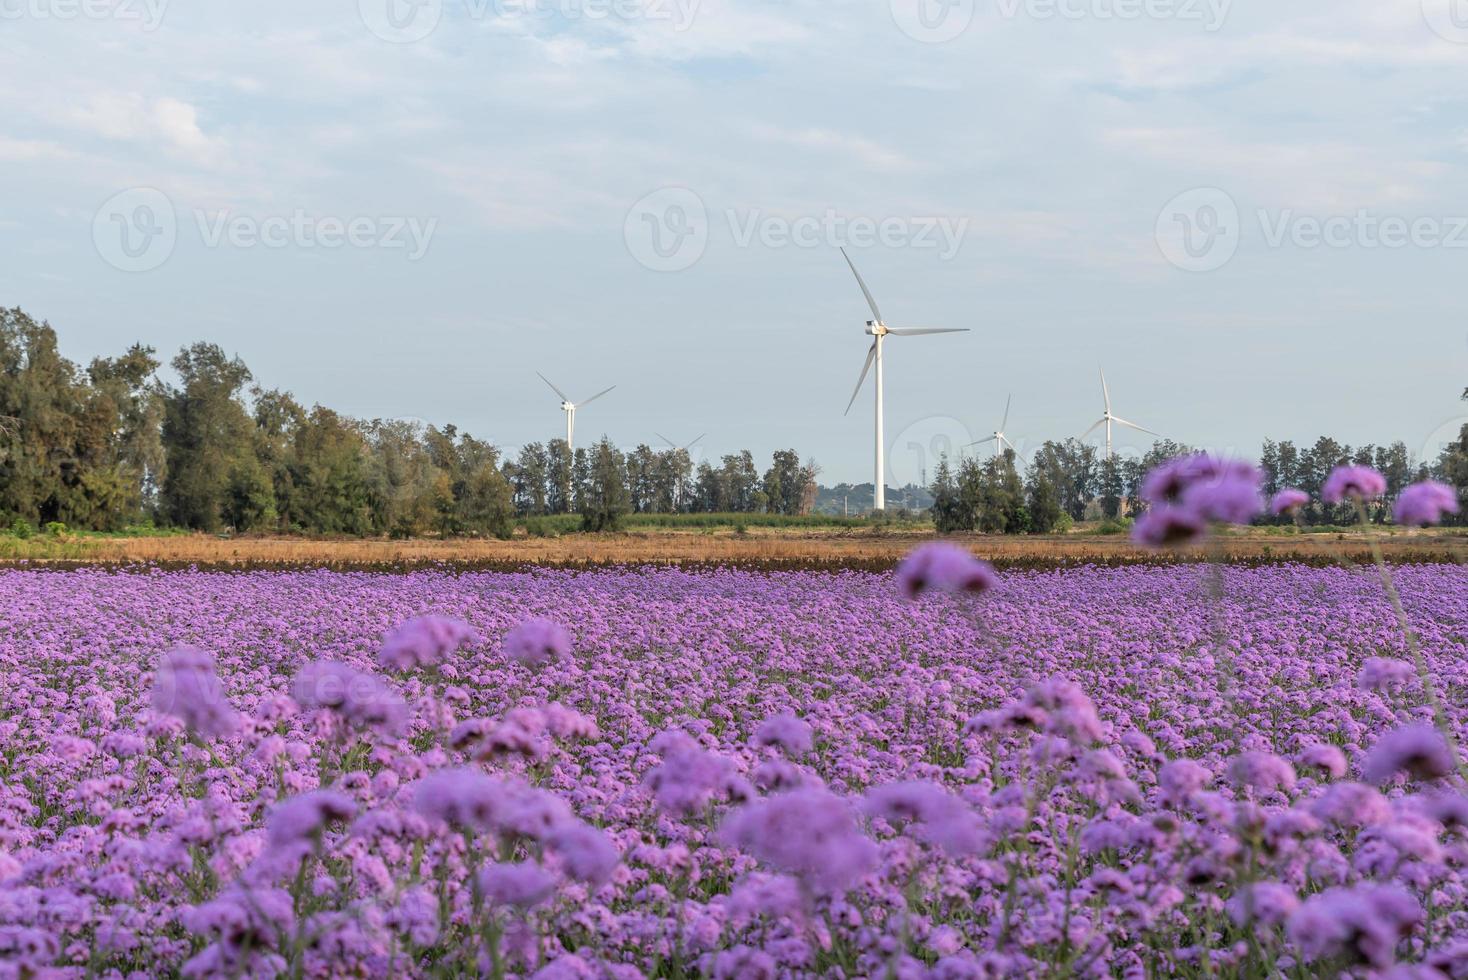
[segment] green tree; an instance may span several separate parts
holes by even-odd
[[[602,532],[618,530],[622,519],[629,509],[628,493],[625,484],[626,463],[623,454],[615,448],[607,438],[603,437],[587,456],[585,482],[579,506],[583,527],[586,531]]]
[[[254,423],[240,396],[252,376],[242,360],[227,357],[218,345],[198,343],[182,350],[171,363],[179,376],[178,384],[165,389],[162,441],[168,468],[161,495],[162,510],[169,521],[181,526],[215,532],[226,524],[245,531],[274,511],[270,485],[254,454]]]

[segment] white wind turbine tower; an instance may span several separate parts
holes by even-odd
[[[1017,454],[1017,450],[1007,437],[1005,431],[1012,401],[1012,394],[1007,398],[1006,407],[1001,426],[988,437],[969,444],[970,447],[993,442],[997,443],[996,450],[1001,450],[1006,447]]]
[[[1100,372],[1105,409],[1103,416],[1079,437],[1083,441],[1100,426],[1105,425],[1105,456],[1108,460],[1113,457],[1112,440],[1112,427],[1113,423],[1155,436],[1159,438],[1163,438],[1160,434],[1117,416],[1113,414],[1107,385],[1103,368]]]
[[[900,329],[887,327],[870,291],[843,247],[841,251],[857,281],[874,316],[873,320],[867,321],[865,332],[874,337],[861,373],[845,413],[850,411],[869,371],[875,362],[875,456],[874,511],[885,510],[885,485],[883,418],[883,369],[882,352],[884,339],[888,336],[910,336],[962,332],[968,332],[966,328],[910,328]]]
[[[574,436],[575,414],[579,407],[584,407],[599,398],[613,390],[615,385],[600,392],[580,403],[574,403],[557,387],[542,374],[537,371],[537,375],[562,399],[561,409],[566,413],[567,430],[566,439],[568,450],[574,451]]]

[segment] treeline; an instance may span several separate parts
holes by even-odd
[[[155,377],[160,364],[151,348],[136,344],[118,357],[94,359],[84,370],[60,355],[55,330],[16,309],[0,308],[0,521],[38,526],[57,522],[78,529],[110,531],[142,522],[206,531],[275,531],[357,535],[509,535],[518,517],[575,513],[588,530],[613,529],[625,513],[741,512],[791,515],[807,513],[815,497],[817,468],[792,450],[777,452],[762,473],[748,451],[695,466],[685,450],[655,451],[644,444],[625,454],[607,440],[572,452],[563,439],[526,446],[511,460],[496,447],[447,425],[441,428],[402,421],[353,419],[318,405],[307,409],[286,392],[261,388],[243,362],[204,342],[183,349],[171,362],[178,379],[170,385]]]
[[[1146,474],[1159,464],[1194,450],[1172,441],[1159,441],[1142,458],[1108,459],[1095,448],[1073,440],[1044,443],[1021,473],[1018,459],[1011,450],[987,459],[964,457],[955,468],[945,457],[939,464],[932,487],[934,521],[940,531],[981,531],[993,533],[1047,533],[1087,517],[1109,520],[1137,516],[1146,509],[1139,493]],[[1352,447],[1325,436],[1303,449],[1288,441],[1266,441],[1259,461],[1267,497],[1288,486],[1305,490],[1313,500],[1299,517],[1307,524],[1342,525],[1357,521],[1353,505],[1326,506],[1318,502],[1322,485],[1332,469],[1342,464],[1370,465],[1384,474],[1388,488],[1386,498],[1369,506],[1369,517],[1380,524],[1390,520],[1391,503],[1403,488],[1428,476],[1457,487],[1463,503],[1457,524],[1468,518],[1468,428],[1464,426],[1456,443],[1445,448],[1436,461],[1414,461],[1403,442]],[[1293,523],[1296,517],[1265,517],[1262,522]]]

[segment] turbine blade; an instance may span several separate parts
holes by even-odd
[[[1078,439],[1078,441],[1083,441],[1105,423],[1107,419],[1103,418],[1099,420],[1083,433]]]
[[[1126,426],[1138,431],[1153,435],[1159,438],[1163,438],[1160,434],[1129,421],[1113,416],[1113,421],[1120,425]]]
[[[1012,393],[1007,397],[1006,406],[1002,424],[1001,422],[1000,432],[1007,430],[1007,421],[1009,417],[1012,400]]]
[[[667,437],[659,433],[656,432],[653,434],[667,444],[670,449],[678,449],[675,443]]]
[[[851,270],[856,278],[861,289],[872,311],[877,322],[882,322],[882,317],[874,298],[867,286],[847,254],[843,246],[841,252]]]
[[[888,328],[888,334],[899,336],[910,336],[970,332],[970,328],[906,328],[902,329]]]
[[[583,402],[578,404],[577,407],[580,408],[585,406],[615,389],[616,386],[614,385],[594,395]]]
[[[1018,455],[1018,451],[1011,441],[1006,437],[1001,436],[1000,438],[1002,443],[1011,451]]]
[[[846,410],[843,414],[848,414],[853,404],[876,357],[877,351],[877,343],[875,340],[870,348],[861,373]]]
[[[1103,397],[1104,397],[1106,413],[1110,415],[1111,409],[1111,404],[1109,396],[1109,389],[1105,378],[1104,367],[1100,371],[1100,375],[1103,388]]]
[[[980,445],[995,441],[996,437],[992,436],[968,444],[969,447]]]
[[[568,396],[547,379],[544,375],[537,371],[537,375],[565,402],[570,403],[571,401]]]
[[[685,452],[689,450],[704,438],[706,434],[701,434],[689,443],[683,447]]]

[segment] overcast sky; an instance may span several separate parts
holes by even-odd
[[[622,445],[706,435],[705,452],[793,447],[820,460],[824,482],[871,479],[871,384],[843,417],[865,353],[867,307],[836,246],[846,244],[892,326],[971,327],[971,334],[893,339],[887,346],[887,427],[892,483],[918,477],[937,449],[990,433],[1014,394],[1008,434],[1022,449],[1081,432],[1102,412],[1098,367],[1105,365],[1117,413],[1187,443],[1256,453],[1261,438],[1405,439],[1414,452],[1435,449],[1468,411],[1468,112],[1468,2],[1430,0],[962,0],[261,0],[230,4],[124,0],[0,0],[0,75],[10,83],[0,123],[0,301],[50,320],[77,361],[143,341],[170,358],[181,344],[207,338],[244,358],[260,382],[353,415],[446,421],[510,447],[564,432],[556,398],[534,375],[538,368],[575,398],[619,386],[578,415],[578,443],[605,432]]]

